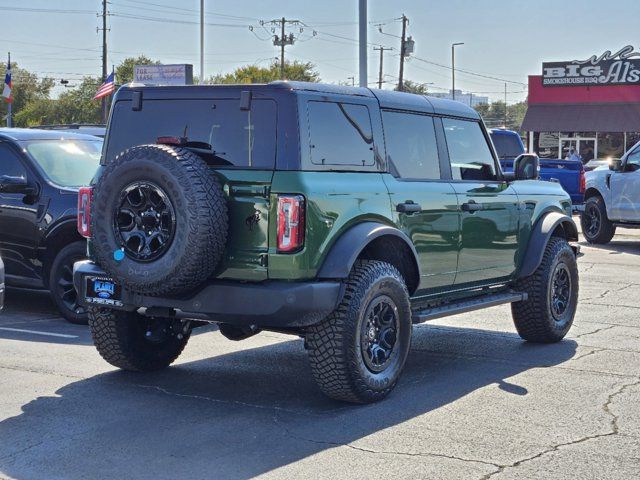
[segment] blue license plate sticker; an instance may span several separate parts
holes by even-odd
[[[102,280],[94,280],[93,289],[96,295],[101,298],[108,299],[114,295],[115,291],[115,283],[113,282]]]

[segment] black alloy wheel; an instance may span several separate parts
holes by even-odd
[[[394,349],[396,345],[397,335],[399,326],[398,311],[397,307],[391,298],[385,295],[374,299],[367,309],[365,315],[365,319],[362,323],[360,335],[361,350],[362,356],[366,366],[371,372],[376,373],[384,371],[392,361],[393,357],[396,353]]]
[[[77,293],[74,287],[73,280],[73,266],[75,262],[86,259],[86,243],[83,241],[78,241],[67,245],[58,252],[51,265],[49,275],[49,288],[51,297],[62,315],[66,320],[72,323],[86,325],[88,320],[88,313],[86,308],[79,304]]]
[[[176,218],[173,206],[166,193],[158,186],[151,182],[139,181],[128,185],[121,193],[118,206],[115,212],[114,225],[114,232],[116,237],[120,242],[125,254],[129,257],[141,262],[150,262],[162,256],[170,246],[174,236],[176,227]]]
[[[585,206],[584,217],[584,232],[587,237],[591,238],[595,238],[599,233],[602,221],[600,212],[596,203],[589,203]]]
[[[561,322],[565,321],[565,317],[571,298],[572,283],[571,282],[571,275],[567,265],[562,262],[556,265],[550,285],[549,292],[550,297],[549,302],[551,308],[551,312],[556,322]]]

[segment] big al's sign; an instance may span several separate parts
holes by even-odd
[[[543,86],[589,86],[612,85],[640,85],[640,52],[636,52],[633,46],[629,45],[614,53],[607,51],[599,56],[595,55],[585,60],[576,60],[564,62],[557,62],[543,63]]]

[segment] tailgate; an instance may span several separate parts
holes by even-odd
[[[580,194],[580,173],[584,168],[581,162],[576,160],[546,159],[540,159],[540,176],[542,180],[553,181],[559,182],[565,191],[575,198],[575,196]]]

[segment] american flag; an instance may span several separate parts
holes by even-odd
[[[10,59],[7,64],[7,67],[5,79],[5,83],[4,87],[2,91],[2,96],[7,103],[11,103],[13,99],[12,94],[12,87],[11,68]]]
[[[115,90],[114,72],[112,72],[106,79],[103,84],[99,87],[95,96],[94,95],[94,100],[99,99],[112,94]]]

